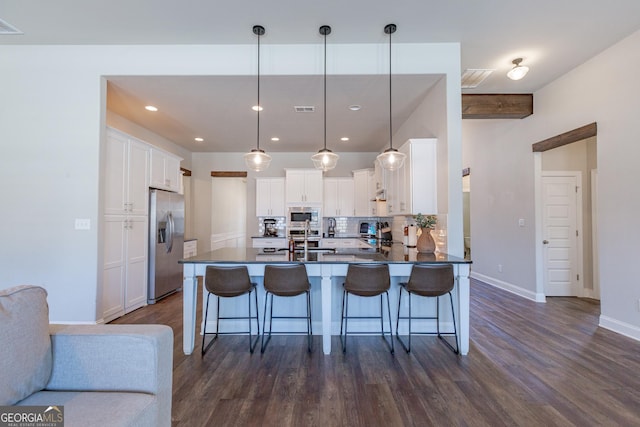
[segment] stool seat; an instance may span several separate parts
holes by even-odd
[[[256,345],[260,334],[258,312],[258,302],[257,297],[256,284],[251,282],[246,266],[234,266],[230,267],[212,266],[207,266],[205,274],[204,286],[207,291],[207,296],[205,312],[201,356],[205,353],[217,339],[219,335],[228,334],[246,333],[249,337],[249,349],[252,354]],[[248,316],[220,316],[220,299],[240,296],[248,294]],[[220,320],[231,320],[233,319],[247,319],[249,323],[248,331],[230,332],[219,332]],[[207,333],[207,325],[209,304],[209,300],[211,295],[217,296],[216,329],[214,333]],[[251,293],[254,293],[256,311],[255,316],[251,316]],[[257,334],[254,341],[252,338],[252,320],[255,319],[257,327]],[[206,335],[214,334],[214,337],[205,348]]]
[[[311,314],[310,285],[305,265],[303,264],[288,264],[284,265],[266,265],[264,273],[265,303],[263,321],[263,332],[261,348],[263,354],[271,338],[272,332],[273,319],[306,319],[307,327],[308,347],[308,351],[312,352],[312,327]],[[273,316],[273,296],[284,297],[294,297],[302,294],[306,294],[307,302],[307,315],[303,317],[301,316]],[[271,301],[270,310],[270,320],[268,336],[265,342],[266,328],[266,319],[269,296]],[[300,332],[285,332],[283,333],[296,334]]]
[[[388,291],[390,287],[390,278],[388,264],[349,264],[346,277],[343,286],[343,294],[340,335],[343,352],[346,352],[346,348],[348,331],[348,319],[366,319],[379,318],[381,323],[381,335],[390,348],[391,354],[394,354],[393,335]],[[348,300],[349,294],[355,295],[361,297],[371,297],[380,296],[380,316],[348,316]],[[383,293],[387,298],[387,303],[389,327],[389,342],[385,337],[383,314]],[[358,332],[361,334],[371,334],[371,332]],[[343,336],[343,325],[344,327],[344,339]]]
[[[398,315],[396,327],[396,337],[400,342],[407,353],[409,353],[411,348],[411,338],[412,334],[430,335],[437,335],[455,354],[459,353],[455,314],[451,292],[455,283],[452,264],[414,264],[408,282],[400,283],[400,289],[398,301]],[[419,317],[412,314],[412,294],[413,295],[436,298],[436,316],[423,316]],[[453,320],[453,333],[440,331],[439,301],[439,297],[447,294],[448,293],[451,305]],[[431,319],[436,320],[436,332],[416,332],[412,331],[412,319]],[[408,345],[401,339],[399,333],[399,325],[400,319],[404,319],[408,320],[409,331],[408,336]],[[408,316],[401,316],[401,301],[403,290],[409,294],[409,312]],[[447,336],[455,336],[455,349],[444,337]]]

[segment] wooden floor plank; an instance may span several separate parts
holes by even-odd
[[[379,336],[350,336],[346,355],[342,353],[338,337],[332,338],[333,354],[326,356],[322,354],[321,336],[314,337],[314,352],[308,355],[305,336],[274,336],[265,353],[249,354],[247,336],[221,336],[202,358],[198,341],[194,355],[186,356],[182,353],[182,297],[179,293],[122,317],[112,323],[160,323],[170,325],[175,333],[172,426],[367,426],[542,426],[640,425],[640,343],[598,327],[599,305],[595,300],[572,298],[548,298],[546,304],[536,303],[473,280],[471,290],[471,339],[469,356],[456,356],[435,337],[413,336],[411,353],[406,354],[398,344],[394,356]],[[201,318],[199,302],[197,316],[198,325]]]

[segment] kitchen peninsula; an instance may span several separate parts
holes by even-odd
[[[321,319],[324,354],[331,354],[331,335],[338,335],[339,325],[339,312],[335,321],[332,317],[333,307],[339,309],[342,296],[341,288],[349,263],[388,263],[391,279],[391,288],[389,292],[392,307],[397,300],[398,282],[406,280],[410,274],[412,265],[417,263],[438,264],[452,264],[454,268],[455,286],[453,291],[456,320],[459,336],[460,353],[464,355],[468,353],[469,345],[469,279],[470,261],[440,252],[433,254],[420,254],[414,249],[407,248],[400,244],[394,244],[386,247],[366,249],[324,250],[303,252],[290,253],[284,250],[266,254],[261,249],[249,248],[224,248],[205,253],[180,261],[184,270],[183,295],[183,352],[190,355],[194,350],[196,326],[197,276],[204,276],[207,265],[246,265],[253,281],[261,284],[265,265],[300,262],[305,264],[312,287],[312,301],[314,290],[319,280],[321,299]]]

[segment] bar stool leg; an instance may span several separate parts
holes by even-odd
[[[248,310],[249,333],[249,345],[250,353],[253,353],[256,345],[260,336],[260,332],[258,316],[257,293],[258,292],[254,289],[248,293],[248,306],[249,312]],[[256,308],[256,317],[255,317],[257,325],[257,334],[255,340],[253,339],[252,330],[252,322],[253,318],[251,315],[251,293],[254,292]]]
[[[308,352],[311,353],[312,351],[312,340],[313,340],[311,313],[311,304],[310,291],[306,291],[307,301],[307,307],[308,329]]]
[[[408,318],[409,334],[409,341],[408,346],[400,336],[398,331],[399,329],[399,321],[401,317],[401,304],[400,304],[403,291],[404,287],[400,287],[398,307],[398,316],[396,328],[396,337],[405,351],[408,353],[410,352],[411,338],[411,293],[407,291],[409,300],[409,314]]]
[[[202,343],[201,352],[201,356],[203,356],[211,344],[211,342],[205,349],[206,329],[208,313],[209,301],[210,293],[207,293],[207,299],[205,311],[205,315],[204,322]]]
[[[343,291],[343,310],[342,314],[341,327],[340,338],[342,346],[343,353],[346,353],[347,336],[348,334],[347,330],[348,326],[348,292]],[[344,339],[343,341],[342,328],[342,324],[344,321]]]
[[[456,345],[455,349],[447,340],[446,340],[444,336],[440,335],[439,328],[438,326],[438,336],[455,354],[459,354],[458,338],[457,333],[456,323],[455,316],[455,312],[451,292],[448,292],[450,300],[451,305],[453,322],[454,330],[454,337]],[[438,317],[437,323],[439,324],[439,319]]]
[[[269,292],[267,291],[265,295],[265,305],[263,319],[263,331],[261,345],[261,353],[265,353],[264,352],[271,338],[272,325],[273,303],[273,294],[271,294],[271,298],[270,325],[267,341],[265,343],[265,335],[267,334],[266,329],[266,316],[269,297]]]
[[[390,348],[391,354],[394,354],[395,352],[393,340],[393,334],[391,317],[389,296],[388,292],[385,292],[387,298],[388,318],[390,330],[389,332],[389,336],[390,336],[388,344],[390,343]],[[386,343],[387,342],[386,338],[384,336],[384,329],[383,332],[383,340],[384,338]],[[383,316],[382,310],[381,313],[381,320]],[[382,303],[382,298],[381,301]]]

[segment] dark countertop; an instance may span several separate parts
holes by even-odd
[[[415,248],[406,248],[401,244],[394,244],[388,247],[365,249],[338,249],[334,251],[316,251],[310,250],[306,259],[303,252],[297,252],[290,258],[288,250],[265,253],[260,248],[224,248],[205,253],[186,259],[180,260],[179,263],[184,264],[235,263],[241,264],[266,263],[290,263],[294,262],[317,263],[330,263],[339,264],[364,262],[371,263],[431,263],[470,264],[472,261],[439,252],[432,254],[419,254]]]
[[[250,238],[255,239],[262,239],[260,238],[269,239],[283,239],[286,237],[284,236],[279,235],[277,236],[264,236],[260,235],[262,236],[253,236]]]

